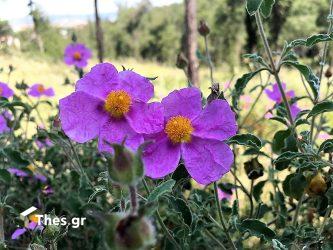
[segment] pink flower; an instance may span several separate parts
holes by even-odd
[[[0,82],[0,97],[3,97],[8,98],[13,96],[14,94],[13,90],[9,87],[6,83]]]
[[[250,107],[253,102],[253,101],[250,95],[242,95],[240,98],[241,102],[242,101],[244,105],[243,109],[244,107],[245,110],[250,108]]]
[[[88,62],[92,55],[91,50],[84,45],[85,44],[76,43],[74,44],[69,44],[66,48],[64,54],[64,62],[68,65],[74,65],[79,68],[83,68],[87,66]]]
[[[46,88],[41,84],[35,83],[37,84],[32,85],[29,89],[28,93],[30,96],[37,97],[46,96],[51,97],[55,95],[53,88]]]
[[[184,89],[173,91],[166,97],[162,101],[164,120],[164,125],[158,133],[146,137],[146,139],[155,141],[146,147],[143,154],[143,160],[146,170],[146,175],[152,178],[161,178],[173,172],[177,167],[180,159],[183,159],[187,170],[194,180],[201,184],[205,185],[218,180],[229,171],[234,159],[233,153],[229,147],[224,141],[236,134],[237,126],[234,114],[226,100],[214,100],[203,109],[202,108],[201,92],[196,88],[184,88]]]
[[[265,90],[266,95],[272,100],[278,103],[281,103],[283,101],[282,96],[277,83],[275,83],[272,90],[266,89]],[[286,96],[288,100],[295,97],[295,93],[292,89],[291,91],[286,92]],[[282,83],[282,86],[285,91],[286,89],[286,84],[284,83]]]
[[[10,131],[10,130],[7,124],[7,121],[4,116],[0,114],[0,133],[5,133]]]
[[[324,140],[331,139],[331,135],[323,131],[321,131],[318,136],[319,139]]]

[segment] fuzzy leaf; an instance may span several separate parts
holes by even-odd
[[[333,188],[332,187],[328,189],[325,195],[327,197],[328,201],[328,205],[333,205]]]
[[[230,138],[229,137],[228,143],[232,144],[232,143],[240,145],[242,145],[254,148],[259,149],[262,147],[262,143],[260,139],[257,137],[251,134],[238,134],[234,136]]]
[[[26,160],[22,158],[22,156],[20,152],[12,149],[10,148],[4,148],[3,151],[4,155],[14,164],[19,167],[25,167],[29,165],[29,161]]]
[[[318,152],[318,153],[322,151],[326,153],[332,153],[333,151],[333,139],[329,139],[325,141],[320,145]]]
[[[246,3],[246,7],[248,14],[252,16],[253,15],[254,15],[256,11],[258,11],[263,1],[264,0],[247,0]]]
[[[260,195],[262,194],[264,185],[265,185],[266,181],[260,181],[260,182],[256,184],[253,188],[253,196],[258,203],[260,200]]]
[[[271,14],[272,9],[275,2],[275,0],[264,0],[261,5],[260,8],[261,14],[266,18],[268,18]]]
[[[320,103],[319,103],[314,106],[313,108],[309,113],[307,117],[308,118],[312,116],[315,116],[322,113],[333,111],[333,102],[329,101],[325,101]]]
[[[267,226],[266,224],[256,219],[245,219],[240,223],[238,227],[242,232],[247,231],[248,231],[250,235],[256,236],[260,238],[263,237],[268,240],[273,239],[276,235],[274,231],[268,227]]]
[[[173,187],[174,186],[176,182],[173,180],[169,180],[162,183],[153,190],[148,197],[148,201],[150,202],[158,200],[158,198],[167,193],[171,192]]]
[[[293,61],[285,61],[284,63],[291,66],[295,67],[304,77],[307,81],[312,91],[315,98],[315,100],[318,96],[319,90],[319,79],[312,71],[308,66],[300,64],[300,63]]]
[[[6,184],[10,184],[11,180],[11,176],[9,172],[8,171],[4,169],[0,169],[0,181],[2,181]]]

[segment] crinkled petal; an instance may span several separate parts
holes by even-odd
[[[156,102],[147,104],[142,102],[134,102],[131,107],[130,112],[126,116],[127,119],[130,125],[136,132],[144,134],[151,134],[159,132],[164,129],[164,124],[163,107],[161,104]]]
[[[162,135],[158,138],[156,138],[156,141],[151,144],[147,145],[143,153],[143,157],[142,157],[145,168],[146,175],[152,178],[161,178],[173,172],[177,167],[180,159],[181,153],[181,149],[180,145],[175,145],[170,142],[166,137]]]
[[[111,119],[105,123],[100,132],[98,145],[99,151],[104,152],[113,152],[111,146],[107,143],[113,143],[121,144],[125,140],[125,146],[126,146],[134,151],[142,144],[144,140],[142,135],[137,133],[129,126],[128,122],[124,119]]]
[[[55,95],[53,88],[47,88],[44,92],[43,94],[46,96],[47,96],[51,97]]]
[[[219,180],[223,175],[229,171],[232,165],[234,158],[233,153],[229,147],[229,146],[222,142],[215,140],[204,139],[193,137],[191,142],[186,144],[182,144],[182,155],[186,168],[188,172],[194,180],[201,184],[206,185]]]
[[[83,59],[83,58],[79,60],[76,60],[74,61],[74,65],[78,67],[79,68],[83,68],[87,66],[88,64],[88,63],[87,59]]]
[[[129,70],[127,70],[119,72],[119,83],[117,87],[117,89],[121,89],[126,91],[131,94],[131,96],[135,99],[143,102],[147,102],[153,97],[154,93],[154,87],[150,81],[147,78],[140,75],[134,72]]]
[[[8,126],[7,127],[7,122],[5,118],[1,115],[0,116],[0,133],[2,133],[9,132],[10,130]]]
[[[202,109],[201,94],[200,90],[191,86],[190,88],[185,88],[171,92],[167,97],[163,98],[162,102],[164,109],[164,114],[167,120],[171,117],[181,115],[186,117],[192,119],[199,115]]]
[[[116,68],[112,64],[108,63],[101,63],[93,67],[90,72],[86,74],[83,78],[78,81],[76,85],[76,91],[82,91],[94,96],[100,98],[104,100],[111,91],[115,89],[118,82],[118,73]]]
[[[24,234],[27,230],[26,228],[19,228],[15,230],[11,236],[11,239],[14,240],[18,239],[20,236]]]
[[[291,114],[293,119],[295,119],[298,114],[301,110],[297,105],[296,103],[295,103],[291,105],[290,108]]]
[[[60,117],[62,128],[68,137],[77,142],[83,143],[92,139],[96,137],[99,133],[101,126],[105,123],[108,118],[108,116],[103,107],[104,103],[103,101],[82,91],[77,91],[59,101]]]
[[[193,135],[203,138],[207,138],[221,140],[225,140],[232,136],[236,134],[237,130],[237,125],[235,117],[235,113],[231,109],[227,101],[223,100],[214,100],[202,111],[200,115],[195,118],[192,122],[194,129]]]

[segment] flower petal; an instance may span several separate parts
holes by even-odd
[[[101,129],[99,137],[98,147],[100,152],[112,152],[113,151],[110,145],[108,145],[105,141],[109,143],[114,143],[121,144],[125,139],[125,145],[131,149],[136,150],[143,142],[143,136],[137,133],[129,126],[128,122],[124,119],[111,119],[105,123]]]
[[[18,239],[20,236],[24,234],[27,230],[26,228],[19,228],[15,230],[11,236],[11,239],[14,240]]]
[[[193,135],[203,138],[207,138],[221,140],[225,140],[232,136],[236,134],[237,130],[237,125],[235,117],[235,113],[231,109],[227,101],[223,100],[214,100],[203,110],[199,116],[195,118],[192,122],[194,129]]]
[[[0,133],[2,133],[9,132],[10,130],[8,126],[7,127],[7,122],[5,118],[1,115],[0,116]]]
[[[13,91],[6,83],[0,82],[0,97],[3,97],[8,98],[14,95],[14,92]]]
[[[181,115],[186,117],[192,119],[198,115],[202,111],[201,93],[199,89],[192,87],[188,88],[185,88],[171,92],[168,96],[163,99],[162,102],[164,109],[164,114],[167,120],[168,119],[174,116]]]
[[[193,137],[191,143],[185,144],[182,145],[182,155],[186,168],[188,172],[194,180],[201,184],[206,185],[219,180],[223,175],[229,171],[232,165],[234,158],[233,153],[229,147],[229,146],[222,142],[215,140],[204,139]]]
[[[118,81],[118,73],[116,68],[112,64],[108,63],[100,63],[93,67],[89,73],[88,73],[81,79],[76,83],[76,91],[82,91],[94,96],[100,98],[104,100],[111,91],[115,88]]]
[[[159,132],[163,129],[164,125],[163,106],[159,103],[156,102],[147,104],[142,102],[136,102],[132,104],[130,112],[126,116],[127,119],[131,127],[138,133],[151,134]]]
[[[59,101],[60,117],[62,128],[68,137],[77,142],[83,143],[92,139],[96,137],[99,133],[100,127],[105,123],[108,118],[108,116],[103,108],[103,101],[82,91],[77,91]]]
[[[145,166],[145,171],[146,175],[152,178],[161,178],[173,172],[177,168],[180,158],[181,150],[180,145],[173,145],[164,135],[160,135],[154,143],[147,145],[143,153],[142,159]]]
[[[150,81],[147,78],[140,75],[130,70],[127,70],[119,72],[119,77],[120,81],[118,87],[116,88],[124,90],[131,94],[131,96],[137,100],[144,102],[147,102],[153,97],[154,93],[154,87]]]

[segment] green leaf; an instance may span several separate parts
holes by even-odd
[[[229,137],[228,143],[233,144],[233,143],[235,144],[242,145],[254,148],[259,149],[262,147],[262,143],[260,139],[257,137],[251,134],[238,134],[234,136],[230,138]]]
[[[189,207],[186,202],[182,199],[173,197],[172,196],[168,198],[171,200],[171,204],[176,211],[177,212],[179,212],[182,216],[184,223],[190,227],[192,223],[193,217],[192,218],[192,213]]]
[[[312,72],[311,68],[305,65],[300,64],[299,62],[293,61],[286,61],[283,63],[294,67],[299,70],[299,71],[304,77],[308,83],[313,93],[315,100],[318,96],[319,90],[319,83],[320,85],[319,78]]]
[[[322,151],[325,153],[332,153],[333,151],[333,139],[329,139],[325,141],[320,145],[318,152],[318,153]]]
[[[6,184],[10,184],[11,180],[11,176],[9,172],[8,171],[4,169],[0,169],[0,181],[2,181]]]
[[[264,185],[265,185],[266,181],[260,181],[260,182],[256,184],[253,188],[253,196],[257,202],[260,201],[260,195],[262,194]]]
[[[288,250],[288,248],[279,241],[277,239],[273,239],[272,242],[272,246],[274,250]]]
[[[3,152],[7,158],[11,161],[12,164],[15,164],[16,167],[25,167],[29,165],[29,161],[26,160],[22,157],[20,152],[12,149],[10,148],[5,148],[4,147]]]
[[[289,184],[290,192],[290,196],[298,200],[299,199],[301,198],[302,194],[303,194],[307,184],[306,179],[306,177],[302,174],[297,174],[291,178],[290,179]]]
[[[329,101],[326,101],[319,103],[315,105],[309,113],[307,117],[308,118],[312,116],[317,116],[315,115],[321,114],[327,112],[333,111],[333,102]]]
[[[273,138],[272,145],[273,152],[278,154],[282,152],[291,151],[297,151],[296,141],[294,135],[292,134],[290,129],[286,129],[288,130],[281,130],[275,133],[275,134]]]
[[[257,10],[259,10],[260,7],[263,1],[264,0],[247,0],[246,4],[246,8],[249,15],[254,15]]]
[[[325,195],[327,197],[328,201],[328,205],[333,205],[333,188],[332,187],[328,189]]]
[[[275,0],[264,0],[261,5],[260,8],[261,14],[266,18],[268,18],[271,14],[272,9],[275,2]]]
[[[243,92],[244,88],[248,85],[247,84],[255,75],[264,70],[268,70],[266,68],[262,68],[256,71],[245,74],[240,78],[236,81],[235,87],[232,94],[232,99],[233,107],[236,109],[238,109],[238,101]]]
[[[250,235],[259,237],[259,238],[263,237],[268,240],[269,240],[273,239],[276,235],[274,231],[268,227],[267,226],[266,224],[256,219],[244,219],[238,226],[239,230],[243,232],[246,231],[248,231]]]
[[[326,34],[317,34],[311,36],[306,39],[298,39],[291,42],[287,45],[288,49],[293,48],[300,46],[304,46],[311,47],[316,44],[320,42],[324,42],[333,40],[333,34],[328,35]]]
[[[298,157],[304,156],[304,154],[299,152],[294,152],[288,151],[281,154],[281,155],[277,157],[274,161],[275,164],[281,162],[289,160],[290,161]]]
[[[150,202],[158,200],[158,198],[167,193],[171,192],[174,185],[175,185],[176,181],[172,180],[169,180],[162,183],[153,190],[148,197],[148,201]]]

